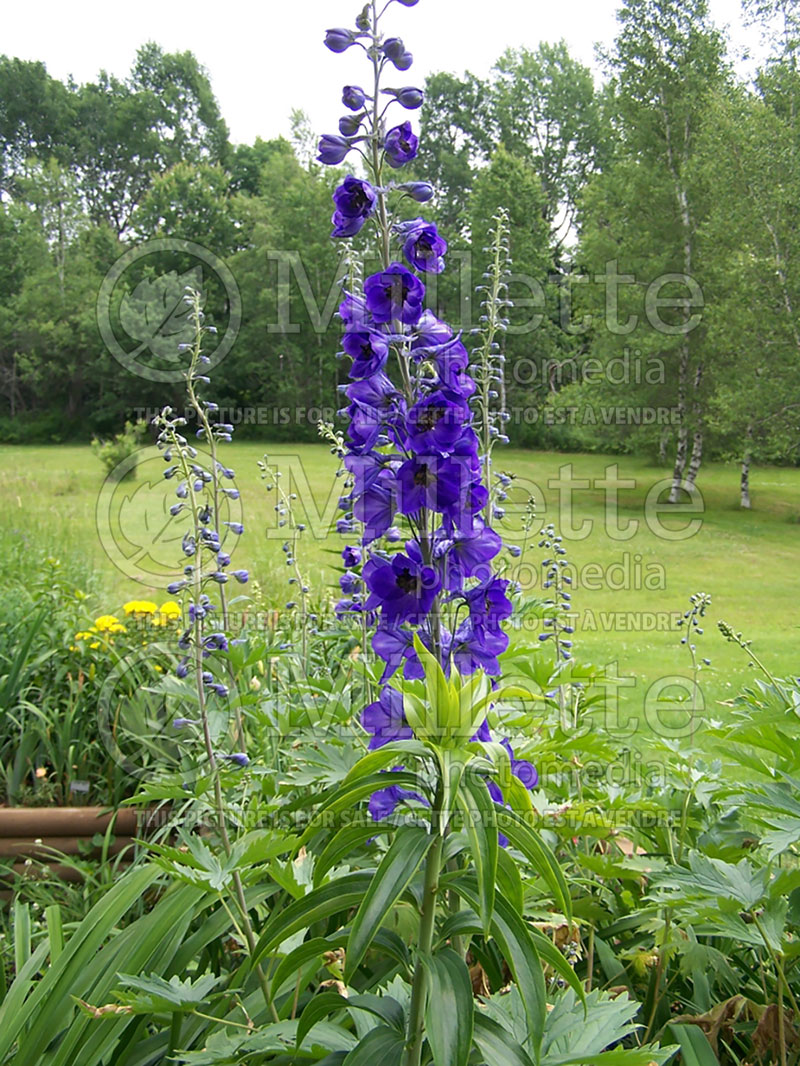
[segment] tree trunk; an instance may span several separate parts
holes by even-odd
[[[699,471],[702,459],[703,443],[703,432],[701,408],[699,394],[703,373],[703,364],[699,362],[695,374],[693,394],[693,412],[694,428],[692,451],[686,477],[686,488],[694,487],[697,475]]]
[[[751,459],[751,450],[753,431],[752,425],[748,425],[746,432],[746,440],[742,459],[740,485],[740,506],[744,509],[751,509],[750,485],[749,478]]]
[[[686,390],[688,373],[689,353],[688,338],[685,338],[680,350],[678,382],[678,401],[677,405],[679,420],[677,432],[677,442],[675,462],[673,472],[673,482],[669,497],[669,503],[677,503],[680,499],[680,492],[687,460],[688,444],[688,435],[686,401]]]
[[[703,443],[703,432],[702,427],[698,426],[694,433],[692,451],[687,471],[685,483],[686,488],[694,488],[696,477],[700,467],[702,459]]]
[[[659,445],[659,462],[663,467],[667,462],[667,447],[670,435],[668,430],[664,430],[660,436]]]

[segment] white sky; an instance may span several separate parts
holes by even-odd
[[[341,113],[340,90],[344,83],[362,83],[367,63],[358,48],[337,57],[322,46],[323,31],[330,26],[352,26],[361,5],[357,0],[262,0],[257,5],[243,0],[195,0],[190,5],[170,0],[139,0],[131,7],[112,4],[107,0],[40,0],[33,4],[6,4],[0,36],[0,53],[44,61],[51,75],[64,79],[71,74],[79,82],[93,80],[101,68],[122,77],[129,72],[138,45],[153,39],[168,51],[191,50],[207,69],[234,142],[252,142],[257,135],[266,139],[290,132],[289,113],[294,106],[307,111],[317,132],[336,132],[336,120]],[[558,4],[527,0],[420,0],[414,8],[392,4],[384,24],[414,52],[415,63],[407,73],[398,72],[396,85],[422,84],[427,73],[440,70],[486,75],[504,49],[565,38],[574,57],[594,67],[594,43],[610,44],[615,36],[617,0],[559,0]],[[740,0],[710,0],[711,13],[719,26],[731,25],[732,58],[737,59],[744,48],[759,53],[758,31],[741,27]]]

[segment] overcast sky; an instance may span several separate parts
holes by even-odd
[[[33,4],[7,4],[3,17],[0,52],[21,58],[43,60],[51,74],[62,79],[71,74],[78,82],[93,80],[101,68],[121,77],[129,71],[138,45],[153,39],[167,51],[191,50],[207,69],[234,142],[252,142],[258,135],[266,139],[290,132],[289,114],[295,106],[308,112],[316,132],[336,132],[341,84],[363,82],[366,61],[358,49],[337,57],[322,46],[323,31],[330,26],[351,25],[361,6],[357,0],[261,0],[256,5],[242,0],[195,0],[190,5],[170,0],[139,0],[129,9],[105,0],[40,0]],[[573,55],[595,69],[594,44],[609,45],[615,36],[617,0],[560,0],[557,4],[526,0],[421,0],[413,9],[394,4],[386,17],[386,28],[404,39],[416,59],[409,73],[398,75],[398,84],[422,84],[428,72],[444,70],[485,75],[504,49],[565,38]],[[719,26],[730,26],[734,59],[745,50],[759,53],[758,32],[741,26],[740,0],[710,0],[711,13]]]

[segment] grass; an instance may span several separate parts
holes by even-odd
[[[714,599],[697,652],[713,661],[700,678],[706,709],[732,696],[752,675],[746,654],[719,637],[715,621],[723,617],[753,641],[755,651],[778,676],[797,671],[798,590],[797,567],[800,526],[800,469],[766,468],[753,472],[753,511],[738,508],[738,471],[732,466],[706,463],[701,473],[702,509],[694,514],[666,514],[646,509],[646,499],[667,472],[636,458],[508,450],[498,454],[496,466],[518,475],[507,506],[508,539],[519,539],[521,518],[529,492],[537,501],[537,520],[555,522],[562,530],[575,577],[572,595],[577,617],[576,648],[580,657],[602,665],[611,664],[629,683],[623,691],[624,714],[644,715],[653,728],[653,687],[665,678],[691,676],[690,659],[674,621],[695,591],[709,592]],[[117,611],[126,599],[165,596],[164,586],[181,571],[180,523],[167,521],[174,483],[162,480],[163,460],[151,449],[135,480],[104,487],[101,467],[86,446],[4,447],[0,453],[0,505],[6,539],[86,563],[100,591],[91,609]],[[344,538],[326,535],[342,483],[334,477],[336,463],[324,445],[277,445],[266,450],[285,472],[284,484],[307,506],[301,564],[313,587],[335,586],[337,559]],[[229,447],[224,458],[236,471],[246,535],[237,542],[234,563],[248,568],[269,599],[279,605],[291,596],[272,495],[266,492],[256,464],[266,446],[246,442]],[[541,552],[534,545],[513,568],[528,593],[537,595]],[[620,539],[606,513],[609,507],[603,479],[627,482],[611,512],[621,528],[632,519],[639,525],[628,539]],[[571,477],[577,481],[570,502],[555,482]],[[699,520],[697,531],[685,539],[674,538],[691,520]],[[587,536],[568,533],[585,521],[593,523]],[[231,520],[239,517],[239,503],[231,503]]]

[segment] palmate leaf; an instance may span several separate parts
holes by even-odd
[[[211,975],[202,976],[194,982],[190,979],[182,980],[175,974],[168,981],[156,974],[142,975],[132,975],[119,973],[119,981],[124,990],[116,996],[121,1003],[126,1005],[136,1014],[192,1011],[206,1001],[209,995],[222,978]]]
[[[388,912],[406,888],[422,862],[433,841],[433,836],[421,827],[409,826],[399,829],[373,877],[353,921],[346,955],[345,980],[349,982]]]
[[[534,1063],[519,1043],[506,1028],[493,1018],[477,1012],[474,1021],[474,1041],[488,1066],[534,1066]]]
[[[428,979],[425,1012],[426,1033],[432,1053],[435,1066],[466,1066],[472,1049],[474,1003],[471,979],[464,959],[450,948],[446,948],[431,957],[420,955],[420,963],[425,967]]]
[[[654,878],[654,895],[668,901],[712,898],[730,909],[731,903],[749,911],[764,901],[768,894],[770,872],[766,867],[757,868],[745,858],[735,865],[693,851],[688,855],[689,868],[673,866]]]

